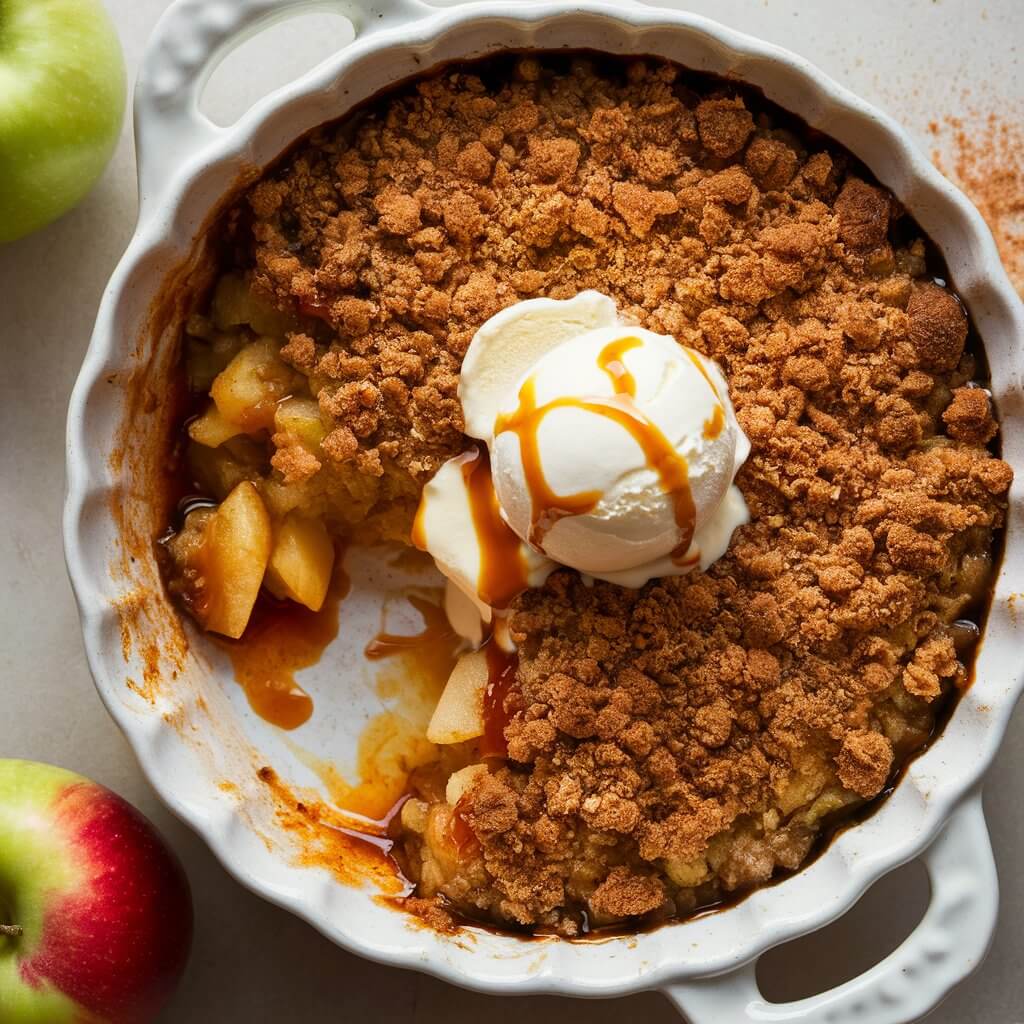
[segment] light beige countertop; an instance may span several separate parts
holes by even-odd
[[[117,790],[156,822],[182,857],[193,884],[197,916],[196,945],[184,984],[163,1019],[172,1022],[374,1021],[502,1024],[528,1014],[535,1024],[568,1020],[672,1022],[679,1017],[658,994],[588,1004],[555,998],[491,998],[458,990],[432,979],[366,963],[329,944],[308,926],[251,895],[231,879],[199,840],[161,806],[96,695],[85,662],[75,609],[63,564],[60,524],[64,474],[64,425],[66,406],[105,283],[131,234],[136,204],[132,137],[127,124],[116,157],[97,188],[77,210],[34,237],[0,249],[0,343],[5,371],[0,378],[0,565],[6,582],[0,596],[0,756],[38,759],[71,767]],[[958,116],[968,134],[993,114],[991,166],[961,161],[961,174],[1011,168],[1014,157],[998,140],[1004,123],[1020,167],[1024,96],[1024,5],[1018,0],[688,0],[682,5],[798,51],[858,93],[894,113],[927,150],[946,142],[945,166],[956,168],[958,151],[947,119]],[[1001,920],[987,963],[928,1019],[936,1024],[1024,1024],[1024,820],[1019,789],[1024,776],[1024,713],[1019,710],[986,785],[985,801],[1002,887]],[[912,864],[879,882],[843,922],[762,958],[762,982],[768,996],[793,998],[841,981],[881,958],[907,934],[928,900],[924,870]],[[347,24],[315,14],[250,43],[215,74],[207,100],[209,110],[225,122],[268,89],[284,82],[348,39]],[[167,0],[107,0],[124,44],[131,80],[149,31]]]

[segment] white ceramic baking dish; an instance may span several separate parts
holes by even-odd
[[[493,993],[607,996],[660,988],[697,1024],[728,1021],[904,1022],[926,1012],[982,960],[994,928],[998,888],[978,790],[1022,687],[1023,626],[1014,613],[1014,580],[1024,579],[1024,355],[1024,314],[978,212],[917,152],[899,126],[794,55],[691,14],[596,0],[480,3],[437,9],[417,0],[177,0],[159,22],[144,58],[135,99],[141,209],[136,234],[107,288],[69,412],[65,543],[91,667],[104,701],[132,744],[150,781],[174,811],[203,836],[231,873],[249,888],[308,920],[340,946],[381,962],[423,970],[453,983]],[[345,604],[342,634],[319,665],[301,677],[318,704],[311,723],[287,737],[251,714],[220,652],[183,626],[160,586],[151,540],[159,526],[151,497],[164,463],[153,443],[167,428],[166,381],[184,305],[173,298],[187,290],[186,271],[209,216],[239,179],[270,162],[296,137],[391,83],[445,61],[505,48],[585,47],[615,53],[657,54],[696,69],[742,78],[848,147],[903,201],[940,247],[984,341],[1004,430],[1004,457],[1017,469],[1004,559],[973,682],[938,742],[912,764],[896,791],[873,817],[844,833],[808,869],[721,912],[640,935],[597,942],[529,941],[477,930],[446,938],[375,898],[374,883],[348,884],[302,850],[317,837],[289,828],[258,769],[269,764],[283,784],[314,799],[318,782],[299,748],[350,766],[360,727],[382,704],[362,675],[357,651],[377,627],[375,598],[396,572],[357,557],[351,567],[365,599]],[[768,1004],[757,990],[753,965],[764,950],[838,918],[881,874],[918,855],[931,873],[932,897],[925,918],[901,947],[868,972],[835,990],[789,1005]],[[325,6],[351,17],[356,41],[303,78],[262,101],[230,128],[217,128],[197,110],[202,85],[225,52],[271,19]]]

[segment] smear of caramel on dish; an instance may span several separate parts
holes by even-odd
[[[384,556],[386,564],[411,575],[421,575],[432,576],[436,570],[436,566],[432,557],[422,550],[414,546],[398,545],[396,549]]]
[[[408,776],[413,769],[437,759],[438,748],[426,739],[426,728],[455,663],[462,641],[450,627],[440,604],[443,592],[438,588],[419,588],[406,594],[406,598],[423,618],[424,628],[416,634],[402,635],[383,631],[368,645],[366,655],[375,665],[374,689],[378,697],[390,705],[371,718],[359,733],[354,778],[349,780],[337,765],[293,746],[297,756],[318,776],[335,808],[378,822],[385,822],[405,795]]]
[[[624,353],[642,343],[639,339],[627,337],[609,343],[598,356],[598,365],[611,376],[614,392],[612,396],[558,397],[542,405],[537,405],[535,376],[529,376],[520,389],[518,407],[514,412],[498,415],[494,433],[514,432],[519,440],[521,462],[531,501],[530,542],[542,550],[544,536],[560,519],[591,512],[603,495],[598,489],[570,495],[560,495],[552,490],[544,475],[539,448],[539,429],[545,417],[557,408],[577,408],[611,420],[624,428],[642,449],[648,467],[658,474],[664,491],[670,496],[680,539],[672,554],[673,558],[682,557],[690,547],[696,523],[696,510],[690,489],[686,459],[634,402],[635,381],[622,362]]]
[[[414,634],[395,634],[382,630],[367,644],[364,650],[365,656],[371,660],[376,660],[404,653],[415,653],[421,658],[445,644],[455,635],[441,606],[437,603],[414,593],[408,593],[407,600],[423,618],[424,628],[421,632]]]
[[[339,608],[351,585],[343,567],[343,552],[339,552],[335,560],[335,569],[328,594],[320,611],[314,612],[292,601],[279,601],[262,592],[245,631],[239,640],[231,640],[210,634],[211,638],[229,655],[237,682],[243,687],[251,707],[261,718],[285,730],[293,730],[306,722],[313,714],[313,700],[295,679],[295,672],[318,663],[324,651],[337,634],[339,626]]]
[[[440,604],[443,592],[440,588],[411,588],[404,596],[423,618],[423,629],[415,634],[402,635],[383,631],[369,646],[374,650],[375,693],[391,705],[369,720],[359,733],[354,780],[350,782],[336,764],[287,741],[295,756],[315,774],[326,791],[326,796],[287,786],[269,766],[261,769],[258,777],[272,791],[278,823],[299,840],[298,864],[326,868],[344,884],[361,884],[370,879],[379,886],[384,897],[406,897],[413,889],[392,857],[391,823],[406,799],[409,772],[437,758],[437,747],[425,740],[426,727],[456,659],[461,640],[450,629]]]
[[[420,614],[424,621],[424,628],[420,633],[402,639],[408,642],[390,648],[377,669],[376,691],[382,699],[398,698],[409,703],[407,711],[412,712],[415,705],[427,704],[431,714],[453,668],[463,641],[450,627],[442,606],[443,588],[418,588],[408,590],[405,598]],[[419,691],[415,702],[409,697],[410,691]]]
[[[258,770],[257,777],[270,792],[279,826],[294,838],[298,852],[293,860],[298,866],[323,868],[328,871],[342,884],[360,886],[370,881],[386,896],[399,897],[410,895],[412,887],[391,855],[393,841],[386,836],[386,822],[379,823],[377,827],[361,824],[357,830],[344,815],[312,794],[295,790],[285,784],[271,767],[265,766]]]
[[[292,752],[318,779],[332,808],[346,821],[347,827],[358,833],[384,834],[388,823],[407,798],[406,781],[408,774],[403,767],[406,756],[411,763],[417,761],[416,752],[405,741],[406,737],[389,712],[385,712],[370,721],[360,734],[357,751],[356,771],[359,781],[350,783],[336,763],[292,745]],[[436,748],[424,742],[423,764],[436,759]],[[400,750],[399,757],[392,756]]]

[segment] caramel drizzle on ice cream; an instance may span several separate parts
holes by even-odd
[[[471,516],[480,557],[476,591],[482,601],[496,609],[506,608],[512,599],[528,587],[528,570],[520,540],[501,516],[498,499],[492,481],[488,451],[475,446],[456,458],[465,480]],[[425,521],[426,500],[418,509],[412,532],[412,543],[422,550],[428,550]]]
[[[703,436],[708,440],[713,440],[718,437],[725,425],[725,416],[720,394],[717,387],[708,372],[700,355],[691,349],[684,347],[684,351],[704,378],[718,401],[712,415],[703,425]]]
[[[462,472],[467,484],[471,513],[480,551],[477,591],[482,601],[497,609],[507,608],[512,599],[528,587],[528,571],[520,539],[512,530],[501,515],[497,495],[492,482],[488,451],[481,447],[460,455]]]
[[[623,357],[626,352],[641,347],[643,343],[640,339],[634,336],[626,336],[606,345],[599,354],[597,362],[599,368],[609,376],[617,393],[635,397],[636,393],[636,383],[635,379],[624,363]]]
[[[634,400],[637,383],[621,359],[626,352],[641,345],[641,339],[627,336],[607,344],[598,356],[598,365],[611,379],[615,393],[610,396],[560,397],[538,407],[534,376],[528,377],[519,391],[519,405],[515,412],[499,415],[495,424],[495,435],[510,431],[517,435],[524,474],[531,501],[530,543],[542,550],[543,538],[559,519],[591,512],[603,494],[598,489],[559,496],[548,484],[542,468],[538,434],[543,418],[556,408],[577,408],[609,419],[626,429],[643,451],[648,467],[658,474],[664,491],[671,497],[681,540],[671,554],[674,559],[682,558],[690,547],[696,523],[696,510],[690,490],[687,461],[663,433],[641,410]],[[704,368],[698,363],[699,369],[715,390]]]
[[[722,405],[720,403],[715,406],[714,411],[709,419],[704,422],[703,429],[703,436],[708,440],[713,440],[718,437],[725,425],[725,419]]]
[[[495,426],[495,436],[508,431],[514,432],[519,439],[521,460],[531,501],[531,525],[528,540],[541,551],[544,536],[560,518],[584,514],[592,510],[603,496],[600,490],[583,491],[572,495],[560,495],[551,489],[544,475],[540,457],[538,431],[544,416],[555,408],[574,407],[604,414],[604,408],[583,399],[564,397],[537,407],[535,377],[529,376],[519,391],[519,405],[515,413],[499,414]],[[602,399],[609,403],[614,399]]]

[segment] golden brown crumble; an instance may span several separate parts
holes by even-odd
[[[402,835],[403,864],[420,886],[419,910],[444,921],[444,909],[576,935],[584,907],[592,925],[643,915],[677,915],[801,864],[825,823],[878,793],[934,726],[936,699],[966,681],[957,620],[980,608],[1012,471],[985,448],[998,430],[959,300],[928,277],[925,246],[899,204],[828,140],[805,133],[736,89],[659,61],[525,58],[445,71],[401,88],[338,126],[319,130],[245,197],[230,219],[231,243],[250,287],[293,318],[280,358],[307,378],[326,430],[315,455],[287,432],[272,433],[272,471],[337,526],[404,538],[423,482],[466,443],[457,391],[460,361],[478,325],[503,307],[534,296],[568,298],[590,287],[614,297],[624,315],[717,359],[754,450],[738,478],[753,518],[709,572],[658,580],[636,592],[561,572],[517,601],[512,631],[521,653],[516,687],[508,697],[508,757],[475,782],[458,813],[476,841],[453,852],[443,788],[422,771],[413,780],[415,797],[431,807],[430,825]],[[470,748],[446,756],[472,762]]]

